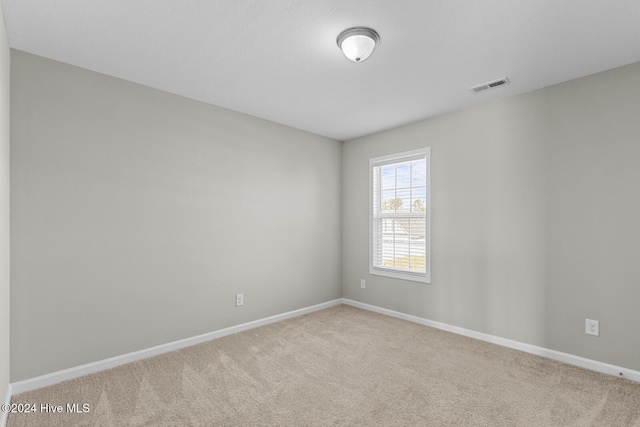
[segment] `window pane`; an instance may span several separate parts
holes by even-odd
[[[426,258],[424,254],[424,253],[421,255],[411,255],[410,264],[409,268],[414,271],[418,271],[423,272],[426,270]]]
[[[382,190],[395,189],[395,165],[388,165],[382,167]]]
[[[411,240],[414,241],[417,239],[422,239],[423,242],[425,237],[426,231],[426,222],[425,218],[412,218],[409,232],[410,232]]]
[[[410,228],[410,219],[396,219],[396,226],[397,229],[395,243],[395,256],[394,260],[396,268],[408,269],[409,251],[409,246],[410,236],[409,232]]]
[[[395,225],[395,221],[392,219],[383,219],[382,222],[381,250],[382,265],[388,267],[394,267],[394,247]]]
[[[396,198],[395,190],[383,190],[382,193],[381,209],[383,213],[395,212],[397,203]]]
[[[412,189],[411,208],[411,212],[426,212],[426,187],[415,187]]]
[[[396,175],[397,188],[407,188],[411,186],[411,165],[409,161],[405,163],[401,163],[397,165]]]
[[[409,213],[411,208],[411,191],[410,187],[405,189],[398,189],[396,192],[396,198],[395,205],[397,213]]]
[[[409,269],[413,271],[426,271],[426,251],[425,226],[426,222],[424,218],[412,218],[410,221],[410,227],[409,232],[410,236],[409,241],[409,249],[410,253],[409,262]]]
[[[412,164],[411,170],[412,178],[411,176],[413,186],[426,186],[426,164],[425,160],[416,160],[410,163]]]

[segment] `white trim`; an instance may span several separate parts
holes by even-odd
[[[33,378],[9,384],[4,401],[9,404],[12,396],[90,374],[194,345],[280,321],[296,317],[334,306],[344,304],[458,334],[544,357],[572,365],[618,377],[621,371],[624,378],[640,383],[640,371],[630,369],[544,348],[463,328],[415,316],[344,298],[334,300],[230,327],[204,334],[168,343],[126,354],[47,374]],[[5,427],[7,419],[7,414],[1,413],[0,418],[0,427]]]
[[[416,273],[408,271],[400,271],[392,269],[387,269],[379,267],[374,267],[373,264],[370,268],[370,274],[375,275],[389,277],[404,280],[414,281],[424,283],[430,283],[429,279],[428,274],[424,273]]]
[[[370,164],[373,165],[380,166],[388,164],[414,160],[424,157],[425,151],[425,147],[417,149],[396,153],[376,157],[370,159]]]
[[[640,382],[640,371],[630,369],[566,353],[496,336],[459,327],[403,313],[356,301],[345,298],[341,302],[348,305],[405,320],[439,329],[468,337],[477,339],[521,351],[598,372],[618,377],[622,372],[622,377],[636,382]]]
[[[33,378],[12,383],[10,391],[15,395],[55,384],[129,363],[198,344],[208,341],[270,324],[342,304],[342,298],[331,301],[245,323],[196,336],[164,344],[87,364],[54,372]]]
[[[12,388],[11,383],[7,384],[7,389],[6,393],[5,398],[3,401],[3,404],[10,404],[11,402],[12,392]],[[0,427],[6,427],[6,424],[8,420],[8,412],[0,411]]]

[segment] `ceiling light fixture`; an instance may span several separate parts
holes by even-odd
[[[337,38],[337,43],[340,48],[348,59],[354,62],[361,62],[365,60],[369,57],[380,40],[378,33],[372,29],[360,27],[345,29]]]

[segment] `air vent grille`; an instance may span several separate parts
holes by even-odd
[[[499,87],[504,86],[510,83],[509,79],[506,77],[489,82],[469,88],[470,91],[474,93],[479,93],[487,90],[492,89]]]

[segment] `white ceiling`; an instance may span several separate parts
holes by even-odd
[[[168,0],[2,0],[11,47],[340,140],[346,140],[488,101],[529,91],[630,63],[640,61],[640,0]],[[353,64],[342,55],[334,40],[342,30],[355,26],[368,26],[379,32],[382,42],[366,62]],[[467,88],[508,75],[511,85],[474,96]]]

